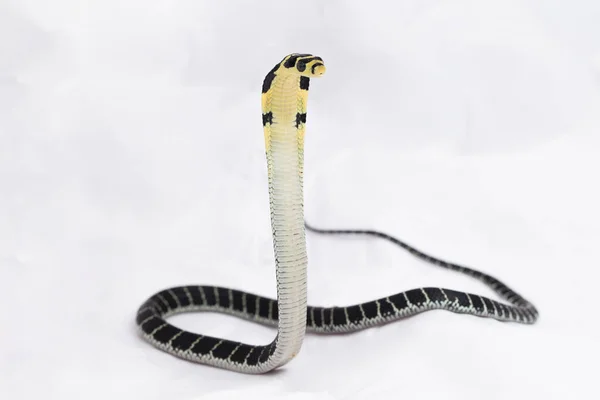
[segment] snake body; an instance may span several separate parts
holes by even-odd
[[[531,303],[496,278],[476,270],[434,258],[387,234],[370,230],[332,230],[318,229],[305,223],[303,207],[303,194],[304,138],[309,84],[311,78],[323,75],[325,71],[323,60],[313,55],[293,53],[287,56],[266,75],[262,88],[262,116],[268,173],[268,184],[277,284],[277,300],[248,292],[224,287],[191,285],[169,288],[154,294],[138,308],[136,322],[142,337],[156,347],[172,355],[195,362],[244,373],[255,374],[265,373],[286,364],[298,354],[306,331],[321,333],[337,333],[352,332],[394,321],[429,310],[437,309],[532,325],[537,320],[538,312]],[[448,289],[432,287],[417,288],[364,303],[343,307],[316,307],[307,305],[306,269],[307,263],[305,230],[323,234],[349,234],[375,236],[388,240],[427,262],[471,276],[483,282],[511,304],[506,304],[478,295]],[[254,345],[188,332],[165,322],[169,316],[180,312],[211,311],[225,313],[259,323],[277,327],[277,336],[268,345]]]

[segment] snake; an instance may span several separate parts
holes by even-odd
[[[293,53],[286,56],[269,71],[263,80],[261,97],[262,117],[268,180],[268,188],[277,291],[276,299],[237,289],[210,285],[187,285],[164,289],[149,297],[138,309],[135,320],[141,338],[156,348],[184,360],[245,374],[263,374],[281,367],[298,355],[307,332],[329,334],[356,332],[406,318],[426,311],[435,309],[523,324],[534,324],[538,318],[538,312],[534,305],[498,279],[477,270],[435,258],[392,236],[376,230],[346,230],[317,228],[307,223],[304,217],[303,180],[304,170],[304,146],[308,95],[310,80],[324,75],[326,68],[322,58],[309,54]],[[381,238],[390,241],[422,260],[443,268],[459,272],[481,281],[506,301],[500,302],[480,295],[437,287],[425,287],[412,289],[363,303],[346,306],[319,307],[307,305],[307,256],[306,231],[326,235],[361,235]],[[275,338],[268,344],[257,345],[185,331],[167,322],[168,317],[185,312],[218,312],[277,328]]]

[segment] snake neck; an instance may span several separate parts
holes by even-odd
[[[306,96],[299,87],[300,76],[284,76],[274,80],[270,90],[263,99],[263,115],[268,114],[269,122],[264,126],[265,137],[271,221],[276,269],[279,325],[277,339],[277,347],[273,356],[273,362],[283,365],[293,358],[300,350],[306,328],[306,280],[307,260],[304,225],[303,198],[303,165],[304,129]],[[297,116],[304,114],[304,119]]]

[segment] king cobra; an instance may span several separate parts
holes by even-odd
[[[326,69],[322,58],[307,54],[294,53],[287,56],[265,76],[262,87],[262,117],[268,174],[268,187],[272,233],[276,270],[277,300],[240,290],[215,286],[183,286],[166,289],[155,294],[142,304],[137,313],[136,322],[142,338],[157,348],[182,359],[242,373],[255,374],[265,373],[285,365],[299,353],[306,332],[329,333],[353,332],[394,321],[429,310],[440,309],[453,312],[532,325],[537,320],[538,312],[531,303],[496,278],[476,270],[434,258],[389,235],[374,230],[332,230],[318,229],[307,224],[304,219],[303,185],[304,147],[308,90],[310,79],[322,76]],[[417,288],[364,303],[343,307],[320,307],[307,305],[307,256],[305,230],[323,234],[357,234],[384,238],[405,249],[418,258],[444,268],[460,272],[482,281],[510,304],[506,304],[478,295],[437,287]],[[277,327],[277,335],[269,345],[254,345],[188,332],[166,322],[169,316],[180,313],[206,311],[224,313],[262,324]]]

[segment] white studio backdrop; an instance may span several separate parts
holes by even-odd
[[[600,3],[593,1],[359,1],[55,0],[1,0],[0,5],[0,300],[0,399],[396,399],[596,399],[600,333],[597,311],[599,216],[600,83]],[[224,285],[272,296],[276,294],[260,110],[260,89],[263,77],[281,58],[294,51],[322,55],[329,72],[311,83],[306,142],[306,218],[319,227],[381,229],[441,258],[478,268],[503,280],[533,302],[541,310],[538,324],[526,326],[436,311],[352,335],[332,337],[308,335],[299,356],[275,374],[247,376],[185,362],[151,348],[136,335],[134,318],[137,307],[152,293],[169,286],[194,283]],[[308,234],[310,304],[342,306],[421,286],[440,286],[494,296],[490,290],[476,281],[425,264],[387,243],[361,238],[323,238]],[[173,323],[192,331],[260,344],[270,342],[275,331],[222,315],[197,314],[173,317]]]

